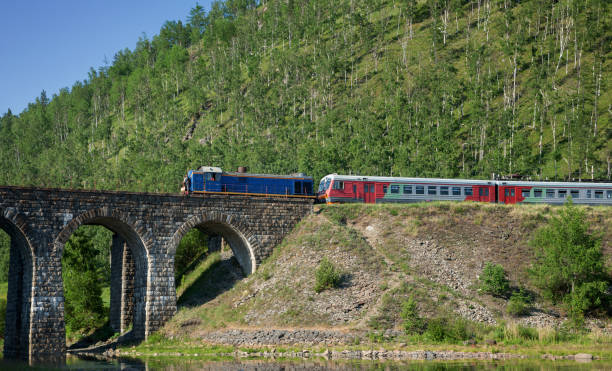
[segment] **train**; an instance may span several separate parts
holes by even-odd
[[[188,193],[199,194],[218,194],[264,196],[278,196],[308,198],[315,198],[313,187],[314,182],[313,178],[301,173],[289,175],[259,174],[251,173],[247,173],[245,168],[240,167],[238,172],[224,172],[220,167],[202,166],[195,170],[189,170],[187,174],[184,186],[188,191]]]
[[[203,166],[195,170],[189,170],[186,177],[188,192],[196,194],[219,194],[263,196],[279,196],[305,198],[313,198],[318,202],[330,204],[339,203],[404,203],[438,201],[470,201],[507,204],[563,204],[569,196],[575,204],[602,205],[612,205],[612,183],[578,182],[555,182],[500,180],[481,180],[391,177],[329,174],[322,178],[316,192],[314,188],[314,179],[302,173],[287,175],[261,174],[248,173],[244,167],[235,172],[224,172],[220,167]]]

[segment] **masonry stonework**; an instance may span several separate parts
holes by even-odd
[[[299,220],[312,211],[312,200],[300,198],[228,196],[224,195],[184,196],[160,194],[101,191],[77,191],[15,187],[0,187],[0,227],[11,236],[10,276],[7,303],[7,324],[4,353],[7,358],[38,359],[64,355],[66,351],[63,284],[61,272],[61,262],[64,245],[76,229],[83,225],[101,225],[115,233],[111,249],[111,327],[124,331],[132,324],[131,338],[144,339],[163,325],[176,311],[176,299],[174,283],[174,255],[181,239],[191,229],[197,227],[211,236],[219,236],[228,243],[246,274],[252,273]]]

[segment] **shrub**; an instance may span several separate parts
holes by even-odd
[[[413,296],[411,296],[406,302],[402,303],[402,309],[400,315],[403,321],[404,329],[407,334],[419,334],[423,333],[425,326],[425,321],[419,316],[418,312],[418,308]]]
[[[487,261],[479,278],[480,284],[480,290],[491,295],[502,297],[506,297],[510,289],[509,282],[506,276],[506,272],[502,266],[498,264],[493,264]]]
[[[520,316],[527,315],[530,310],[530,306],[532,299],[528,293],[523,289],[514,292],[511,296],[506,307],[507,313],[514,316]]]
[[[560,211],[559,216],[552,217],[548,225],[538,230],[531,243],[535,251],[535,261],[530,270],[530,274],[536,286],[541,289],[545,297],[555,302],[563,302],[571,318],[579,322],[584,313],[602,308],[610,298],[606,291],[609,280],[604,263],[604,259],[601,247],[601,238],[589,234],[584,210],[577,208],[570,200]]]
[[[315,292],[319,293],[326,289],[335,288],[340,285],[341,278],[341,274],[339,270],[331,263],[327,257],[324,257],[318,267],[315,273],[316,282],[314,288]]]
[[[468,320],[461,318],[452,319],[447,317],[440,317],[432,319],[427,322],[427,330],[425,331],[425,335],[429,340],[439,342],[445,341],[450,342],[457,342],[475,338],[475,330]]]

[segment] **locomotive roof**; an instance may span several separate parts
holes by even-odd
[[[475,184],[494,185],[496,181],[488,180],[480,180],[458,179],[429,178],[418,178],[396,177],[367,176],[353,175],[347,175],[329,174],[324,178],[329,178],[341,180],[364,181],[368,181],[398,183],[402,182],[409,183],[437,183],[460,184]]]
[[[313,180],[313,178],[302,173],[286,175],[272,174],[247,173],[245,172],[223,172],[221,168],[218,167],[202,166],[196,170],[193,170],[193,172],[200,173],[221,173],[222,175],[235,176],[255,177],[268,178],[281,178],[288,179],[286,178],[294,179]]]

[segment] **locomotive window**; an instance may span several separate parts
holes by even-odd
[[[515,190],[516,189],[512,188],[510,194],[511,197],[514,197],[515,195]]]
[[[534,189],[534,197],[542,197],[542,190],[540,189]]]
[[[429,186],[427,187],[428,189],[428,195],[436,195],[436,188],[438,187],[434,186]]]
[[[579,194],[579,190],[571,190],[570,193],[572,198],[575,199],[580,197]]]
[[[385,193],[386,195],[387,191],[387,185],[383,185],[383,193]]]
[[[558,193],[558,198],[565,198],[567,194],[567,190],[559,190]]]
[[[440,195],[449,195],[449,187],[445,186],[441,186],[440,189]]]
[[[546,198],[554,198],[555,194],[555,190],[553,189],[547,189],[546,192]]]
[[[530,197],[530,190],[528,189],[522,189],[521,192],[521,194],[523,198],[527,198]]]
[[[417,185],[416,188],[416,192],[414,193],[419,194],[423,195],[424,193],[424,186],[421,186]]]
[[[344,182],[342,181],[334,181],[333,188],[334,189],[344,189]]]
[[[302,192],[302,183],[300,182],[294,182],[294,194],[301,194]]]
[[[606,194],[607,199],[612,199],[612,191],[607,191]]]
[[[470,196],[474,194],[473,193],[472,187],[465,187],[464,189],[464,193],[466,196]]]
[[[400,187],[398,186],[400,185],[391,185],[391,193],[395,194],[399,194]]]
[[[461,188],[459,187],[452,187],[452,195],[456,196],[461,195]]]
[[[603,191],[599,190],[596,190],[595,193],[595,198],[603,198]]]
[[[304,193],[307,194],[312,194],[312,187],[311,183],[307,182],[305,183],[304,184]]]
[[[412,186],[408,185],[404,185],[403,188],[403,193],[406,194],[412,194]]]

